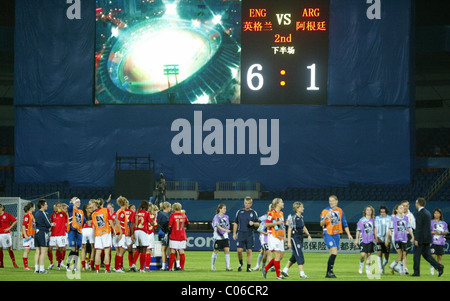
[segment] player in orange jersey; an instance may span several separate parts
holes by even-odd
[[[95,255],[94,246],[95,239],[94,236],[92,218],[92,214],[96,206],[93,202],[93,200],[90,200],[89,203],[83,206],[83,210],[86,221],[83,225],[82,234],[82,246],[81,250],[82,270],[85,270],[89,268],[94,269],[94,259]],[[86,259],[89,258],[89,262],[87,264]]]
[[[35,211],[35,207],[34,203],[30,202],[24,208],[25,213],[22,224],[23,247],[25,248],[23,255],[24,270],[32,270],[28,264],[28,256],[31,248],[34,248],[34,243],[35,225],[35,221],[33,213]]]
[[[329,207],[325,208],[322,212],[320,216],[320,224],[323,228],[323,234],[324,240],[329,250],[330,257],[328,261],[326,277],[329,278],[337,278],[334,274],[333,269],[334,264],[339,248],[341,234],[345,231],[350,241],[353,241],[353,238],[350,233],[348,225],[343,210],[337,206],[338,204],[338,198],[334,195],[329,196]]]
[[[270,251],[274,254],[274,258],[269,262],[263,270],[263,277],[266,278],[267,271],[274,265],[276,273],[278,280],[285,279],[281,274],[280,263],[283,258],[286,233],[285,232],[284,216],[282,211],[281,211],[284,207],[284,201],[280,198],[275,198],[272,202],[271,210],[268,214],[265,224],[268,234],[268,246]]]
[[[67,262],[67,270],[70,270],[70,264],[73,259],[74,263],[74,270],[76,270],[78,266],[79,254],[79,250],[82,246],[82,231],[85,221],[84,210],[80,209],[81,203],[80,199],[77,197],[73,197],[70,202],[68,208],[69,224],[68,239],[71,250],[68,257]]]
[[[181,270],[184,270],[185,260],[185,256],[184,251],[186,247],[187,239],[186,234],[185,227],[189,222],[187,216],[182,211],[182,207],[180,203],[174,203],[172,207],[175,212],[170,216],[169,221],[170,236],[169,237],[170,240],[169,245],[171,252],[169,260],[169,270],[173,270],[173,265],[175,261],[176,257],[176,252],[178,251],[180,255],[180,264]]]
[[[92,215],[92,219],[95,238],[95,242],[94,245],[96,253],[95,256],[95,267],[96,273],[99,273],[100,264],[102,251],[104,251],[105,272],[110,273],[111,252],[112,240],[111,231],[114,231],[114,225],[108,209],[103,207],[103,200],[97,199],[95,202],[97,209]]]

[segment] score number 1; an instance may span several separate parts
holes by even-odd
[[[250,90],[257,91],[261,89],[263,87],[264,83],[264,79],[261,73],[255,71],[254,69],[257,69],[257,71],[262,71],[262,68],[263,69],[261,64],[254,64],[249,67],[247,74],[247,84],[250,89]],[[320,88],[316,86],[316,64],[312,64],[312,65],[306,67],[311,71],[310,74],[310,86],[306,88],[306,90],[311,91],[316,91],[320,90]],[[257,80],[257,84],[256,85],[252,82],[255,78]]]

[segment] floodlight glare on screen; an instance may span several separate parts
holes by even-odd
[[[276,1],[266,0],[225,1],[215,0],[197,2],[176,0],[166,0],[146,2],[127,0],[98,1],[104,7],[97,10],[96,96],[95,103],[102,104],[268,104],[282,105],[287,104],[326,105],[328,95],[329,0]]]
[[[224,28],[222,15],[206,7],[201,15],[197,14],[198,8],[194,6],[196,10],[186,15],[186,8],[180,8],[177,1],[164,1],[164,5],[158,7],[154,4],[147,4],[153,8],[153,13],[143,14],[139,12],[131,22],[127,17],[130,12],[121,15],[113,13],[107,15],[103,14],[97,18],[99,29],[106,23],[114,24],[108,39],[104,42],[97,68],[96,85],[96,103],[196,103],[219,103],[218,98],[228,98],[229,91],[236,91],[235,85],[239,85],[240,43],[230,38],[233,30]],[[129,8],[129,2],[123,2],[124,11]],[[228,39],[226,43],[222,43],[224,33]],[[168,65],[176,68],[167,72]],[[125,25],[119,27],[117,19]],[[97,33],[97,39],[101,40],[101,34]]]

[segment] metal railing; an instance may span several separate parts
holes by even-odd
[[[198,191],[198,182],[194,181],[166,181],[166,187],[167,191]]]
[[[450,178],[450,167],[443,172],[429,188],[426,192],[424,196],[424,198],[428,201],[430,201],[433,197],[447,182]]]
[[[260,183],[256,182],[248,181],[232,181],[228,182],[217,182],[216,185],[216,191],[260,191]]]
[[[248,196],[254,199],[259,199],[261,194],[260,189],[260,183],[251,181],[228,181],[223,182],[216,182],[216,189],[214,192],[214,199],[241,199]]]

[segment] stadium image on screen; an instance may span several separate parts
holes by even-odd
[[[161,0],[144,1],[122,0],[97,0],[96,23],[96,77],[95,104],[215,104],[240,103],[240,2],[213,0],[209,1]]]

